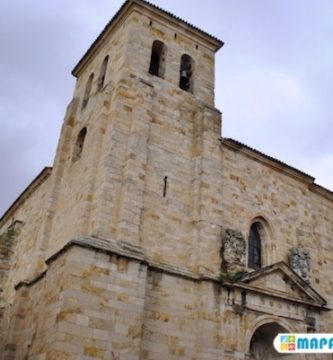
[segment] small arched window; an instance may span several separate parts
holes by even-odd
[[[149,72],[151,74],[162,78],[164,77],[165,69],[166,47],[164,43],[158,40],[155,40],[152,45],[151,57],[150,61]]]
[[[262,264],[261,257],[262,259],[262,246],[260,234],[260,230],[261,224],[258,222],[256,222],[251,225],[249,236],[248,245],[248,267],[254,269],[256,269],[261,268]]]
[[[187,54],[183,54],[181,58],[180,71],[179,87],[184,90],[186,91],[193,92],[193,78],[194,62],[192,58],[188,55]]]
[[[89,77],[87,82],[85,90],[82,104],[82,108],[84,108],[86,107],[88,103],[91,90],[93,80],[94,76],[93,72]]]
[[[102,90],[102,89],[104,85],[106,73],[109,58],[108,54],[104,59],[102,64],[101,67],[99,76],[98,80],[97,89],[98,91]]]
[[[85,127],[83,128],[82,128],[78,135],[75,145],[73,153],[72,162],[74,162],[78,160],[81,156],[84,144],[85,139],[87,132],[87,128]]]

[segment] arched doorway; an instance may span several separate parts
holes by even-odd
[[[294,354],[293,355],[283,354],[278,353],[274,348],[273,343],[274,339],[278,333],[289,333],[286,329],[277,323],[273,322],[273,323],[264,324],[257,328],[252,337],[250,343],[250,360],[269,360],[278,359],[285,360],[290,359],[297,360],[301,358]]]

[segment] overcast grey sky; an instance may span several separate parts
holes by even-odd
[[[275,157],[316,177],[316,182],[333,190],[333,124],[332,117],[333,89],[333,0],[227,0],[150,0],[155,4],[177,15],[223,40],[226,45],[217,53],[216,70],[216,105],[223,113],[223,136],[234,138],[271,156]],[[76,63],[123,2],[119,0],[1,0],[0,5],[0,170],[0,213],[2,214],[44,166],[52,165],[60,129],[66,106],[70,102],[75,81],[70,72]]]

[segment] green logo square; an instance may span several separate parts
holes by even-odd
[[[288,336],[288,342],[293,343],[295,343],[296,339],[296,337],[294,336]]]

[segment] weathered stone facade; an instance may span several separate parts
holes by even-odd
[[[332,247],[333,225],[333,193],[313,183],[314,178],[231,139],[221,138],[221,114],[214,106],[214,55],[223,42],[168,13],[141,0],[128,0],[110,22],[73,71],[77,81],[73,99],[67,109],[53,167],[44,169],[0,220],[0,290],[1,322],[0,353],[3,359],[114,359],[124,360],[145,359],[271,359],[277,356],[269,345],[277,332],[333,332],[332,300],[333,288],[333,262]],[[185,75],[191,77],[189,89],[180,89],[181,60],[185,53],[192,61]],[[163,73],[149,74],[153,56],[163,62]],[[164,45],[162,52],[152,56],[152,44],[157,40]],[[260,267],[249,268],[251,253],[260,257]],[[19,230],[10,231],[19,224]]]

